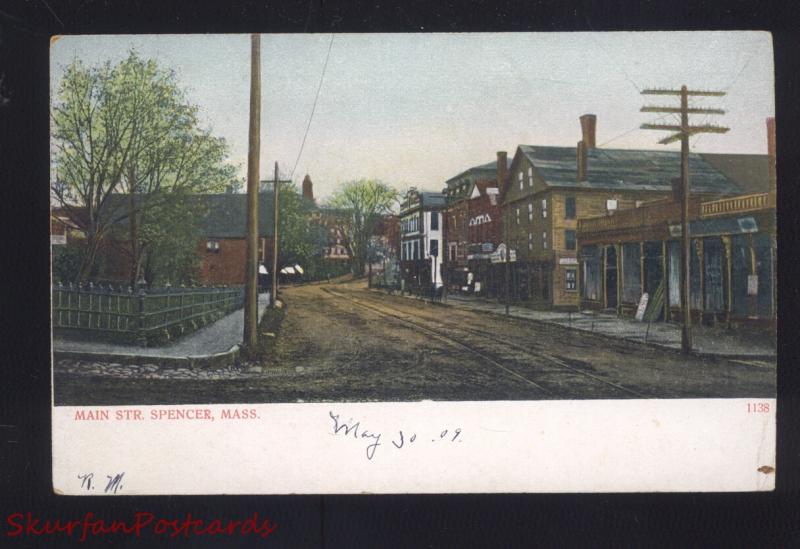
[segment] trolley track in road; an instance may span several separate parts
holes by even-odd
[[[654,398],[644,394],[568,364],[563,360],[541,349],[534,350],[514,342],[493,336],[489,337],[486,333],[457,324],[441,320],[424,319],[418,316],[412,318],[395,310],[389,310],[383,305],[377,305],[371,300],[359,299],[341,292],[326,288],[323,290],[334,296],[348,300],[356,305],[384,316],[390,317],[465,349],[515,377],[532,385],[549,395],[556,395],[557,393],[538,382],[533,380],[501,363],[476,346],[460,340],[453,336],[453,332],[462,332],[478,338],[489,339],[491,343],[500,344],[519,353],[533,357],[539,363],[543,362],[561,372],[567,372],[603,386],[636,398]],[[434,323],[445,329],[439,329],[423,323]],[[539,375],[547,375],[555,372],[548,372],[538,371]]]
[[[457,340],[447,335],[392,312],[388,312],[372,305],[365,304],[363,301],[323,287],[323,291],[336,297],[342,298],[356,305],[385,317],[389,317],[401,322],[412,326],[439,339],[452,346],[459,347],[479,357],[508,374],[534,387],[538,390],[548,395],[553,395],[553,392],[509,368],[484,353],[475,347]]]

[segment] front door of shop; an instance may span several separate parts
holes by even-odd
[[[616,248],[613,246],[606,246],[606,262],[605,285],[606,307],[616,309],[618,304],[617,289],[617,259]]]

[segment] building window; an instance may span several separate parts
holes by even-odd
[[[606,204],[606,208],[608,212],[609,212],[617,210],[618,206],[618,201],[615,199],[607,199]]]
[[[438,246],[439,243],[437,239],[431,239],[430,242],[430,256],[434,257],[438,257],[439,253]]]
[[[438,231],[439,229],[439,214],[435,212],[431,212],[431,217],[430,230],[434,231]]]
[[[571,268],[565,268],[565,291],[577,291],[577,269],[573,267]]]
[[[528,248],[531,252],[533,249],[533,233],[528,232]]]
[[[529,222],[533,222],[533,205],[530,201],[528,204],[528,218]]]
[[[565,246],[566,250],[576,250],[576,230],[565,230]]]
[[[518,207],[517,206],[515,210],[516,214],[516,224],[519,225],[520,223],[520,208]]]
[[[457,251],[457,244],[455,243],[451,243],[449,247],[450,249],[450,259],[451,263],[456,261]]]
[[[419,259],[419,242],[415,240],[413,243],[413,254],[412,258],[415,259]]]
[[[545,230],[542,234],[542,245],[543,249],[547,249],[548,245],[547,244],[547,233]]]
[[[530,167],[528,169],[528,185],[531,186],[532,186],[533,182],[533,169],[534,168]]]
[[[207,250],[211,252],[219,252],[220,248],[219,241],[217,240],[208,240],[207,243]]]
[[[524,186],[523,178],[523,174],[521,171],[518,175],[519,189],[522,190],[523,190],[523,184]]]
[[[542,218],[547,218],[547,199],[542,199],[541,204]]]
[[[576,219],[576,197],[570,196],[565,198],[565,219]]]

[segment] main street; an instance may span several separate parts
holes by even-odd
[[[189,371],[144,371],[137,369],[124,373],[127,366],[115,366],[122,374],[103,368],[82,374],[80,365],[56,363],[56,403],[63,404],[270,402],[468,400],[772,397],[775,393],[774,363],[690,357],[641,345],[577,332],[562,327],[470,311],[367,289],[364,280],[338,284],[307,285],[287,288],[280,293],[288,308],[265,363],[217,373]]]

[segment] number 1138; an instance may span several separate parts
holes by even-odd
[[[752,403],[747,403],[747,413],[768,413],[770,410],[770,404],[766,402],[756,402]]]

